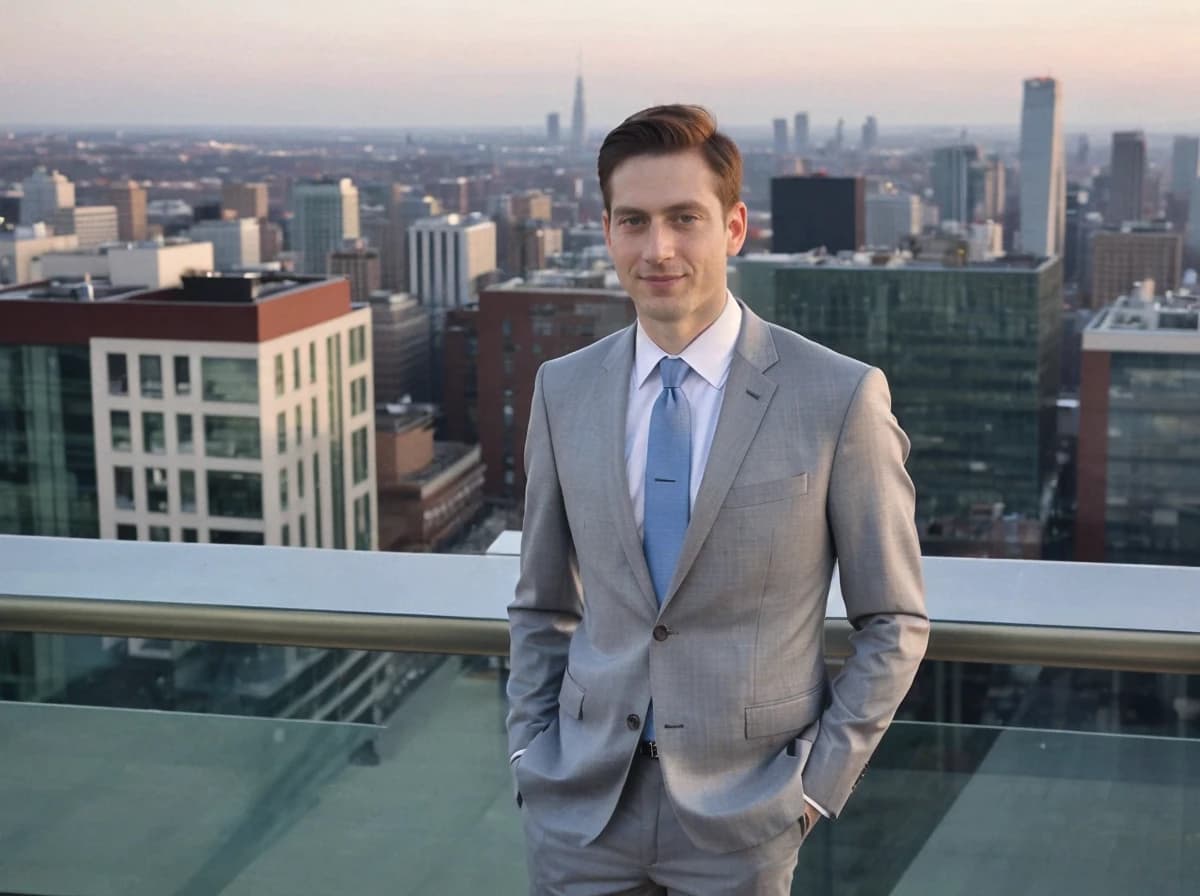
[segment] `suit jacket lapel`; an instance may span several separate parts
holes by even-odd
[[[743,320],[725,389],[717,424],[700,488],[698,492],[673,579],[662,605],[664,609],[682,584],[714,524],[719,510],[757,432],[777,385],[763,373],[779,359],[767,325],[743,304]]]
[[[646,600],[657,610],[657,600],[637,528],[629,487],[625,455],[626,423],[630,379],[634,360],[635,328],[633,324],[615,342],[604,363],[605,375],[597,378],[596,420],[598,424],[596,443],[601,449],[609,507],[622,549]]]

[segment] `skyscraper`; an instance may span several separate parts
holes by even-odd
[[[773,121],[773,141],[774,151],[777,156],[788,155],[789,144],[788,135],[788,124],[786,118],[775,118]]]
[[[1146,143],[1143,131],[1114,132],[1112,140],[1111,189],[1106,218],[1107,223],[1119,226],[1124,223],[1142,220],[1145,183],[1146,153]]]
[[[582,150],[586,137],[586,127],[583,75],[579,73],[576,78],[574,99],[572,108],[571,137],[572,142],[571,147],[576,152]]]
[[[359,203],[358,190],[348,177],[338,180],[328,179],[298,183],[293,189],[292,200],[294,217],[291,232],[291,247],[299,253],[297,271],[308,274],[325,274],[329,254],[341,247],[345,239],[357,238],[360,234]]]
[[[20,224],[30,225],[40,222],[52,222],[55,214],[59,209],[72,208],[75,204],[75,185],[58,171],[47,172],[46,168],[39,166],[32,175],[22,182],[23,195],[21,203]]]
[[[1024,82],[1020,151],[1020,225],[1018,247],[1024,252],[1043,257],[1062,254],[1065,234],[1065,198],[1066,186],[1059,83],[1053,78],[1031,78]]]
[[[864,152],[868,152],[874,149],[878,141],[878,123],[876,117],[872,115],[867,117],[862,127],[860,148]]]
[[[557,145],[560,141],[561,137],[560,118],[559,113],[553,112],[548,114],[546,118],[547,142],[552,145]]]
[[[461,307],[473,301],[483,278],[495,271],[497,264],[495,223],[481,214],[476,213],[466,216],[455,214],[418,221],[408,228],[409,250],[409,292],[419,298],[432,317],[435,332],[440,332],[446,310]]]
[[[952,221],[964,226],[972,220],[971,173],[972,165],[978,160],[979,152],[976,146],[967,144],[934,149],[931,176],[935,201],[943,222]]]
[[[1196,210],[1196,215],[1192,214],[1190,200],[1192,186],[1200,171],[1200,138],[1189,136],[1176,136],[1173,144],[1171,176],[1168,199],[1168,216],[1179,231],[1185,230],[1190,220],[1200,214],[1200,210]]]
[[[865,244],[865,187],[862,177],[788,176],[771,179],[772,252],[782,253],[802,252],[822,247],[832,253],[846,250],[855,251]]]
[[[113,184],[110,188],[110,202],[116,207],[118,216],[118,238],[123,241],[134,242],[145,240],[147,235],[147,192],[136,182],[132,180]]]
[[[268,214],[268,188],[266,183],[256,182],[252,183],[222,183],[221,209],[227,213],[232,212],[235,217],[244,218],[265,219]]]
[[[809,117],[807,112],[795,113],[793,127],[794,150],[798,155],[807,152],[809,147]]]
[[[368,301],[373,293],[381,289],[381,267],[380,252],[376,249],[368,247],[363,240],[347,240],[343,247],[331,253],[329,260],[329,274],[345,276],[350,281],[352,302],[359,303]]]
[[[259,222],[256,218],[239,218],[228,220],[198,222],[190,228],[189,235],[195,242],[208,242],[213,245],[213,266],[220,271],[230,271],[259,264],[261,260],[261,236]]]

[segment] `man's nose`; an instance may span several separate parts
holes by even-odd
[[[672,236],[668,228],[661,223],[656,222],[649,225],[643,249],[643,257],[646,262],[658,263],[670,259],[674,253]]]

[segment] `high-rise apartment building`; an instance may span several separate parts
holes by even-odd
[[[348,241],[342,248],[330,253],[328,268],[330,276],[346,276],[351,283],[351,300],[356,303],[367,302],[373,293],[380,290],[382,271],[379,251],[369,247],[361,240]]]
[[[1179,286],[1182,266],[1183,236],[1163,227],[1151,225],[1126,226],[1119,230],[1104,230],[1092,234],[1091,253],[1089,303],[1090,307],[1101,308],[1129,293],[1137,282],[1152,281],[1162,290],[1175,290]]]
[[[292,192],[293,217],[291,233],[291,246],[299,255],[297,271],[307,274],[322,274],[326,272],[329,254],[342,246],[343,241],[360,237],[359,202],[358,191],[349,178],[302,182],[295,185]]]
[[[118,212],[116,206],[70,206],[56,210],[51,221],[57,235],[76,235],[80,248],[90,248],[118,240],[119,233]]]
[[[773,121],[773,143],[774,153],[778,156],[788,155],[789,150],[789,146],[788,123],[786,118],[775,118]]]
[[[1075,559],[1082,561],[1200,566],[1200,401],[1200,297],[1186,294],[1167,299],[1148,282],[1140,290],[1125,296],[1099,313],[1084,332],[1080,400],[1076,541]]]
[[[57,171],[48,172],[45,168],[38,166],[31,176],[22,181],[22,194],[20,224],[31,225],[41,222],[51,224],[58,210],[75,206],[75,186],[68,178]]]
[[[23,534],[71,535],[140,540],[374,548],[374,409],[370,355],[370,311],[352,308],[345,282],[272,276],[187,276],[177,289],[133,293],[93,282],[0,290],[0,363],[8,382],[32,382],[54,374],[31,405],[17,393],[0,392],[0,413],[12,423],[0,434],[9,462],[0,483],[0,531]],[[88,287],[107,291],[106,301],[85,301]]]
[[[138,242],[147,239],[147,191],[135,181],[131,180],[112,184],[109,189],[109,196],[111,204],[116,207],[118,216],[118,239],[127,242]]]
[[[259,220],[255,218],[237,218],[233,219],[205,221],[194,224],[189,231],[190,238],[197,242],[210,242],[213,247],[214,267],[219,271],[231,271],[256,265],[261,262],[261,238]]]
[[[881,249],[895,249],[905,238],[920,233],[922,226],[922,214],[920,198],[914,194],[899,192],[893,188],[886,192],[869,194],[865,197],[866,247]]]
[[[1114,132],[1112,139],[1111,177],[1109,201],[1105,219],[1111,225],[1120,226],[1126,223],[1144,220],[1145,177],[1146,171],[1146,145],[1144,133],[1140,131]]]
[[[772,251],[778,253],[802,252],[821,247],[832,253],[857,250],[865,244],[865,190],[863,178],[859,177],[791,176],[772,178],[771,183]]]
[[[1021,251],[1039,257],[1062,256],[1065,231],[1065,198],[1066,184],[1060,88],[1057,80],[1050,78],[1032,78],[1024,82],[1020,145],[1020,227],[1016,244]]]
[[[934,149],[931,176],[935,204],[939,210],[940,219],[943,223],[953,221],[964,227],[973,220],[972,195],[972,169],[979,158],[979,149],[973,145],[966,144]]]
[[[793,121],[793,132],[794,150],[797,155],[801,155],[808,152],[809,148],[809,117],[807,112],[801,112],[795,114]]]
[[[950,267],[934,263],[878,264],[808,256],[748,256],[736,260],[740,296],[760,315],[843,353],[882,368],[890,380],[894,413],[914,444],[907,464],[916,486],[918,520],[923,542],[929,553],[985,551],[998,511],[1038,521],[1044,488],[1055,472],[1055,412],[1058,387],[1062,291],[1060,262],[972,264]],[[986,526],[975,549],[962,529],[974,521]]]
[[[410,266],[409,275],[409,292],[420,300],[432,317],[435,332],[440,331],[442,317],[447,310],[464,306],[472,302],[485,278],[497,269],[496,230],[494,222],[477,213],[465,216],[454,214],[417,221],[408,229]]]
[[[246,219],[267,219],[269,206],[268,197],[268,187],[266,183],[259,182],[239,183],[227,182],[222,184],[221,199],[221,208],[225,215]]]

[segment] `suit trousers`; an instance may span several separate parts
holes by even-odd
[[[531,896],[714,896],[788,896],[798,857],[798,850],[807,833],[800,822],[773,839],[746,849],[718,855],[695,847],[679,824],[665,790],[659,762],[636,755],[614,815],[597,839],[586,845],[542,822],[536,806],[526,802],[522,809]]]

